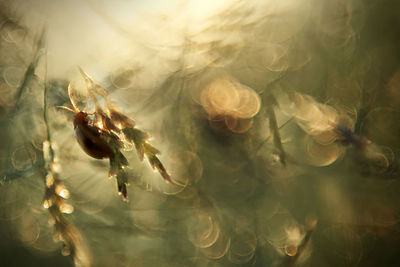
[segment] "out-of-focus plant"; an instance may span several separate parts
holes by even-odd
[[[398,208],[399,140],[398,136],[399,70],[396,31],[389,33],[396,23],[395,9],[384,21],[373,15],[391,1],[316,1],[221,1],[229,4],[213,15],[201,11],[210,8],[207,1],[181,1],[163,14],[154,4],[146,12],[132,2],[86,1],[88,5],[79,7],[73,2],[38,1],[21,4],[21,16],[5,18],[0,7],[0,92],[5,95],[0,100],[0,134],[6,142],[0,143],[2,164],[0,195],[0,235],[10,235],[30,251],[41,250],[35,257],[43,261],[43,251],[53,251],[58,249],[51,236],[62,245],[62,254],[70,254],[76,266],[158,266],[279,266],[288,267],[306,265],[343,266],[396,263],[397,233],[399,229]],[[49,68],[43,62],[46,40],[41,32],[36,36],[21,24],[45,13],[52,36],[49,40]],[[71,76],[76,65],[85,66],[97,79],[80,70],[83,81],[79,87]],[[74,117],[64,116],[55,107],[71,102]],[[124,203],[110,187],[115,181],[100,178],[115,176],[119,194],[130,203]],[[376,29],[386,22],[388,38],[376,38]],[[0,243],[0,251],[11,251],[14,247]],[[51,81],[47,80],[43,70],[52,72]],[[42,110],[42,93],[45,89],[45,103]],[[72,139],[71,120],[76,139]],[[158,139],[154,142],[147,130]],[[158,148],[166,153],[162,159]],[[80,99],[79,92],[88,96]],[[70,260],[59,257],[57,261]]]
[[[50,217],[49,223],[54,226],[54,232],[53,237],[54,241],[58,241],[62,242],[62,253],[65,257],[70,254],[76,266],[82,266],[84,267],[91,266],[91,261],[89,252],[86,243],[78,229],[69,221],[65,214],[72,214],[74,207],[66,202],[71,195],[59,177],[59,168],[54,150],[52,146],[51,141],[47,140],[43,145],[45,177],[45,192],[44,196],[43,207],[49,211]]]
[[[43,207],[48,210],[51,217],[49,221],[50,224],[54,225],[54,230],[53,237],[54,241],[62,241],[62,253],[64,256],[71,255],[75,265],[85,267],[91,266],[90,254],[85,241],[78,230],[68,219],[65,214],[71,214],[74,209],[72,205],[66,202],[70,195],[70,193],[63,183],[60,178],[60,169],[61,167],[58,162],[56,153],[52,139],[51,131],[49,123],[48,106],[48,100],[47,69],[45,69],[43,85],[44,90],[43,99],[43,121],[44,119],[47,138],[42,147],[43,153],[43,161],[45,188]],[[45,67],[47,68],[47,59]]]

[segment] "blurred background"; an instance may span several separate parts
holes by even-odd
[[[400,2],[393,0],[171,0],[167,1],[43,0],[1,0],[0,5],[0,256],[2,266],[351,266],[399,266],[400,228],[399,221],[400,187]],[[93,102],[78,67],[82,68],[97,84],[109,90],[108,101],[136,122],[136,128],[152,134],[151,144],[161,151],[159,158],[176,184],[167,183],[146,161],[141,162],[132,146],[123,152],[130,164],[127,169],[129,202],[124,202],[118,193],[115,179],[108,179],[109,160],[97,160],[85,154],[74,138],[73,114],[56,106],[72,107],[67,91],[68,84],[73,85],[73,99],[82,111],[93,112]],[[49,196],[55,196],[61,204],[53,205],[47,201]]]

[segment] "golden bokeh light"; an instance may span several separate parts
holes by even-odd
[[[400,26],[400,1],[324,0],[232,0],[110,1],[100,0],[48,1],[2,0],[0,4],[0,235],[0,266],[192,266],[196,267],[261,266],[400,266],[396,248],[400,247],[399,232],[400,108]]]
[[[248,131],[252,125],[252,118],[259,112],[261,105],[261,100],[258,94],[252,89],[241,84],[230,77],[221,77],[223,78],[216,79],[203,89],[200,96],[200,102],[207,113],[209,118],[210,124],[217,128],[222,129],[226,128],[235,133],[243,133]]]

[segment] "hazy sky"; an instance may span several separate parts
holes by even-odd
[[[43,24],[47,26],[48,46],[49,75],[68,78],[75,74],[77,65],[90,69],[92,73],[102,76],[114,69],[141,57],[152,51],[148,50],[147,46],[174,45],[179,45],[183,39],[182,30],[185,24],[185,29],[200,27],[201,22],[229,3],[238,2],[234,0],[212,1],[185,1],[179,0],[162,1],[158,0],[142,1],[128,1],[124,0],[112,1],[75,0],[67,1],[60,1],[37,0],[33,1],[17,1],[13,2],[18,13],[23,14],[23,18],[33,31],[40,28]]]

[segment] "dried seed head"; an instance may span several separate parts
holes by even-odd
[[[65,203],[64,203],[60,205],[60,211],[63,213],[67,214],[71,214],[74,210],[73,206]]]
[[[131,119],[119,111],[114,108],[110,108],[110,117],[112,121],[120,126],[120,128],[132,128],[135,126],[135,122]]]
[[[43,204],[43,208],[47,209],[51,207],[53,203],[52,202],[50,199],[48,200],[44,200]]]

